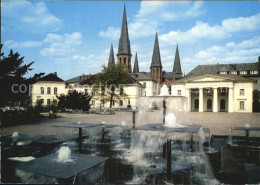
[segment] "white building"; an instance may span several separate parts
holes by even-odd
[[[253,92],[253,80],[241,76],[233,75],[212,75],[208,74],[208,75],[186,77],[171,83],[171,95],[176,96],[184,96],[188,98],[188,103],[189,111],[208,112],[252,112]]]
[[[64,94],[66,93],[65,86],[65,81],[64,81],[58,77],[56,71],[55,73],[51,73],[41,78],[35,83],[32,85],[31,94],[32,104],[35,105],[35,102],[36,104],[37,100],[41,100],[43,103],[43,105],[47,105],[51,103],[50,102],[54,100],[57,101],[57,95]]]

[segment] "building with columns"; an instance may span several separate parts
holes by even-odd
[[[194,112],[252,112],[253,90],[253,80],[241,76],[231,75],[216,75],[206,74],[208,75],[186,77],[171,83],[171,95],[176,96],[184,96],[188,98],[188,105],[189,111]]]

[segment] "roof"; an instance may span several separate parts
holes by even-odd
[[[94,84],[95,76],[97,75],[88,75],[87,78],[85,78],[82,82],[81,80],[80,85],[93,85]]]
[[[158,40],[157,31],[156,33],[154,45],[153,54],[152,58],[151,67],[162,67],[160,53],[159,44]]]
[[[124,6],[123,17],[121,29],[121,33],[119,41],[118,50],[118,54],[126,54],[131,55],[130,42],[128,33],[127,20],[126,14],[125,3]]]
[[[176,50],[174,64],[173,69],[173,73],[176,74],[182,74],[182,72],[181,67],[179,53],[178,46],[177,44]]]
[[[191,81],[197,79],[204,77],[209,77],[222,78],[236,82],[253,82],[253,80],[237,75],[228,75],[230,74],[223,75],[225,74],[221,75],[217,75],[207,74],[206,75],[196,76],[191,76],[185,77],[181,79],[175,81],[170,84],[182,83],[186,83]]]
[[[136,52],[134,66],[133,73],[139,73],[139,68],[138,61],[137,52]]]
[[[164,78],[172,78],[179,79],[183,77],[182,74],[171,72],[169,72],[163,71],[162,76]]]
[[[140,73],[133,73],[131,74],[132,78],[133,78],[138,81],[150,81],[154,80],[150,77],[150,73],[142,72],[138,72]]]
[[[115,65],[114,54],[113,50],[113,46],[111,42],[110,56],[109,54],[108,66],[111,65]]]
[[[219,74],[219,72],[226,71],[224,72],[231,71],[247,71],[256,70],[260,70],[260,63],[258,62],[254,63],[249,63],[231,64],[223,64],[205,65],[199,65],[186,75],[189,76],[198,76],[206,74]]]
[[[144,86],[142,84],[137,81],[137,79],[136,79],[131,75],[128,76],[128,81],[127,79],[126,85],[136,84],[139,85]]]
[[[86,78],[90,75],[83,75],[85,74],[78,76],[70,79],[65,82],[68,83],[79,83],[86,79],[88,79]]]
[[[49,81],[60,82],[64,82],[64,80],[63,80],[53,73],[51,73],[39,79],[38,81]]]

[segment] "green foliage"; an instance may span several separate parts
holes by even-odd
[[[44,111],[43,102],[42,100],[37,100],[35,106],[34,105],[34,110],[36,114],[39,114]]]
[[[94,90],[96,95],[100,97],[100,99],[104,101],[105,102],[109,101],[110,103],[110,108],[112,107],[112,103],[113,101],[118,102],[119,100],[127,97],[127,93],[124,93],[124,87],[123,85],[128,83],[129,81],[129,76],[128,72],[123,69],[122,65],[109,65],[108,67],[104,66],[102,71],[96,75],[95,80],[95,86],[96,88]],[[101,90],[97,88],[101,85],[102,85]]]
[[[61,95],[56,97],[59,99],[58,108],[61,108],[59,109],[63,110],[66,108],[76,110],[80,110],[87,111],[89,110],[91,106],[90,102],[92,98],[90,95],[80,92],[78,92],[75,90],[70,92],[69,91],[68,95]]]
[[[1,58],[0,63],[0,81],[1,91],[0,102],[0,106],[4,106],[8,103],[18,102],[19,101],[23,103],[27,98],[28,100],[29,92],[29,84],[34,84],[44,73],[36,74],[32,77],[30,78],[26,78],[23,76],[34,69],[31,67],[34,62],[32,62],[28,64],[24,64],[24,57],[20,57],[20,56],[21,55],[16,52],[15,54],[11,49],[8,56],[4,56],[4,53],[2,53],[2,49],[3,45],[1,43],[0,48],[0,54]],[[27,88],[26,87],[26,92],[19,92],[19,91],[16,93],[12,92],[12,87],[14,84],[21,85],[21,84],[25,84]]]

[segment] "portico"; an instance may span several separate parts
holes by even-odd
[[[251,80],[244,78],[240,76],[230,75],[209,75],[186,77],[177,81],[173,82],[171,87],[173,96],[186,96],[188,100],[188,110],[192,112],[252,112],[252,99],[253,83]],[[184,93],[180,93],[183,91]]]

